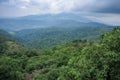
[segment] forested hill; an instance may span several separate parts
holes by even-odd
[[[3,37],[7,39],[12,39],[13,37],[13,36],[9,34],[9,33],[4,30],[0,29],[0,37]]]
[[[14,32],[14,36],[16,36],[20,42],[24,44],[25,46],[29,48],[42,49],[54,47],[54,46],[70,42],[70,41],[82,39],[92,40],[94,41],[99,39],[99,35],[103,34],[103,33],[111,31],[114,27],[104,27],[106,26],[100,27],[94,27],[90,26],[88,27],[68,27],[70,28],[56,27],[42,28],[32,29],[28,29],[17,31]]]
[[[4,53],[4,52],[6,49],[6,44],[5,43],[6,37],[4,36],[6,36],[6,32],[2,30],[0,30],[0,54]],[[4,34],[5,32],[5,35]]]
[[[26,47],[23,46],[23,45],[16,41],[16,37],[15,39],[14,36],[11,35],[7,32],[1,29],[0,30],[0,55],[4,55],[4,53],[8,51],[9,52],[12,50],[16,51],[14,50],[20,50]]]
[[[108,32],[101,35],[99,41],[97,42],[92,42],[84,40],[77,40],[70,42],[66,44],[60,45],[50,49],[40,50],[29,50],[24,48],[20,50],[18,49],[11,49],[1,53],[4,53],[4,55],[0,55],[0,80],[120,80],[120,28],[115,28],[111,31],[113,32]],[[8,48],[11,46],[7,46]],[[1,37],[0,39],[1,41]],[[1,48],[1,44],[0,46]]]

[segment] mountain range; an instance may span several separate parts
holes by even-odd
[[[60,14],[53,14],[55,15],[51,14],[37,15],[31,15],[22,17],[12,18],[4,18],[0,19],[0,28],[5,30],[12,31],[16,31],[26,29],[39,28],[54,27],[52,26],[57,27],[78,27],[89,26],[93,26],[97,27],[102,26],[108,26],[105,24],[96,22],[89,19],[81,16],[77,14],[66,13],[62,13]]]

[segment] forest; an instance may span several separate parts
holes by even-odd
[[[99,35],[104,34],[102,33],[113,31],[111,30],[115,27],[113,26],[103,26],[99,27],[98,25],[98,27],[92,26],[74,27],[76,26],[72,27],[65,27],[55,26],[57,27],[53,26],[55,27],[42,28],[28,29],[27,29],[16,31],[12,31],[12,35],[16,37],[18,41],[25,45],[27,47],[31,49],[44,49],[54,47],[58,45],[68,43],[72,41],[81,39],[82,40],[86,39],[91,41],[95,41],[99,39]]]
[[[98,40],[92,40],[92,41],[85,39],[75,39],[63,44],[60,44],[50,48],[38,49],[30,49],[26,47],[13,38],[11,35],[6,32],[2,30],[0,30],[0,74],[0,80],[120,80],[120,28],[116,27],[111,31],[109,31],[100,35],[99,33],[99,37]]]

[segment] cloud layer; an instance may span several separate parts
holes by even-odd
[[[11,11],[15,9],[17,10],[25,12],[28,11],[28,13],[53,13],[68,12],[91,12],[106,13],[120,13],[120,5],[119,7],[120,0],[0,0],[0,11],[7,12],[7,9],[11,9]]]
[[[119,6],[120,0],[0,0],[0,16],[5,17],[21,16],[37,14],[43,14],[52,13],[50,14],[62,13],[66,12],[67,13],[83,13],[87,14],[84,16],[96,17],[96,19],[99,17],[101,17],[101,15],[94,16],[97,14],[103,14],[104,18],[106,21],[108,18],[108,15],[107,17],[105,16],[104,15],[111,14],[113,18],[115,16],[120,17],[119,14],[120,16],[120,4]],[[92,14],[94,15],[89,15]],[[101,19],[103,19],[102,17]],[[107,19],[105,19],[106,17]]]

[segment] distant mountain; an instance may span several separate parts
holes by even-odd
[[[92,21],[88,19],[79,15],[70,13],[61,13],[59,14],[50,14],[36,15],[32,15],[19,18],[19,19],[32,20],[46,20],[50,21],[61,20],[70,20],[82,22],[90,22]]]
[[[94,22],[96,21],[92,21],[84,17],[79,16],[81,15],[74,14],[62,13],[60,14],[51,14],[37,15],[33,15],[21,17],[9,19],[0,19],[0,28],[2,29],[15,31],[15,30],[30,29],[35,28],[39,28],[54,27],[52,26],[57,27],[76,27],[91,26],[98,26],[96,27],[102,26],[106,26],[105,24]]]

